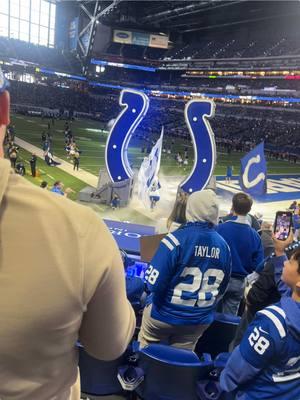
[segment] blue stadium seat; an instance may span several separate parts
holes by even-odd
[[[123,390],[117,378],[119,367],[127,362],[127,353],[126,353],[116,360],[112,361],[103,361],[96,359],[88,354],[81,345],[78,345],[79,351],[79,364],[81,383],[81,392],[87,395],[96,396],[117,395],[126,395]]]
[[[201,361],[194,352],[160,344],[152,344],[140,350],[138,354],[138,367],[144,371],[144,381],[139,385],[135,391],[138,395],[140,399],[147,400],[197,400],[197,380],[206,378],[213,367],[213,363],[209,354],[204,355]]]
[[[231,353],[221,353],[214,359],[214,370],[210,372],[209,379],[202,380],[198,382],[197,387],[198,395],[201,400],[234,400],[236,393],[227,393],[223,391],[220,387],[219,381],[220,375],[225,366],[228,359]]]
[[[204,380],[206,381],[199,382],[197,386],[197,391],[199,400],[235,400],[235,393],[227,393],[221,390],[220,386],[218,381],[214,381]]]
[[[240,317],[224,314],[216,313],[214,322],[210,326],[204,333],[197,343],[195,351],[198,355],[205,353],[209,353],[214,358],[221,353],[228,352],[229,345],[234,338],[236,331],[240,321]]]
[[[228,352],[224,353],[222,353],[218,354],[218,355],[214,360],[214,368],[220,370],[224,369],[227,362],[230,356],[230,353]]]

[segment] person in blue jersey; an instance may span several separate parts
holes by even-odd
[[[232,258],[232,274],[228,288],[219,306],[219,311],[228,314],[237,315],[240,303],[244,293],[245,283],[245,277],[255,271],[260,272],[263,268],[264,253],[261,239],[259,235],[250,225],[248,217],[253,202],[251,197],[247,193],[239,192],[234,195],[232,201],[232,218],[223,223],[219,224],[217,228],[218,233],[222,236],[230,247]]]
[[[63,186],[64,186],[62,182],[60,181],[56,181],[56,183],[55,181],[51,190],[51,192],[55,193],[62,196],[65,196],[65,192],[63,190]]]
[[[221,388],[227,392],[236,391],[236,400],[262,400],[266,399],[279,400],[300,400],[300,249],[296,250],[288,261],[284,251],[287,245],[292,242],[292,235],[285,241],[274,240],[276,257],[274,258],[275,276],[281,273],[281,280],[278,284],[279,291],[283,295],[279,303],[270,306],[258,312],[255,319],[249,326],[240,345],[234,350],[221,374],[220,380]]]
[[[74,191],[70,188],[66,188],[65,191],[63,191],[64,185],[61,181],[58,181],[54,182],[53,186],[50,191],[58,195],[64,196],[67,197],[68,195],[69,194],[73,192],[74,194]]]
[[[151,302],[144,310],[141,330],[139,336],[139,340],[141,347],[154,342],[162,342],[178,347],[193,350],[198,340],[213,320],[217,301],[225,293],[231,272],[231,257],[229,248],[224,239],[216,232],[215,227],[217,223],[219,209],[216,194],[211,190],[204,190],[190,195],[187,201],[186,212],[187,223],[175,231],[166,235],[162,240],[145,274],[145,278],[151,295]]]

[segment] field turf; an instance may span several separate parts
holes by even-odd
[[[104,151],[108,132],[103,124],[90,120],[79,120],[72,122],[71,128],[76,140],[76,142],[82,152],[79,167],[93,174],[98,175],[100,169],[105,169]],[[166,154],[162,154],[160,173],[171,176],[187,175],[192,165],[193,155],[193,149],[191,143],[178,138],[172,148],[172,155],[168,157]],[[48,120],[30,116],[12,115],[12,122],[15,126],[16,136],[40,148],[42,144],[41,135],[43,131],[47,132],[47,128]],[[50,185],[55,180],[62,180],[66,186],[71,187],[76,193],[69,197],[76,199],[76,194],[85,184],[78,179],[54,167],[48,167],[40,158],[38,162],[38,167],[45,171],[45,177],[42,172],[40,178],[33,181],[38,184],[40,179],[49,181]],[[53,143],[52,147],[54,155],[68,161],[66,153],[64,149],[64,127],[65,121],[55,121],[54,127],[50,121],[51,127],[50,131],[53,139]],[[217,165],[215,171],[215,175],[225,175],[227,165],[233,165],[235,174],[239,174],[239,168],[240,158],[244,155],[241,153],[233,153],[229,155],[225,154],[218,154],[217,159]],[[133,167],[138,169],[145,155],[141,150],[147,144],[140,139],[133,137],[130,143],[130,147],[128,152],[130,161]],[[268,174],[278,174],[299,173],[299,166],[285,161],[268,160]],[[178,151],[183,155],[185,146],[188,146],[189,166],[185,169],[177,165],[174,156]],[[20,156],[28,161],[31,155],[22,149]],[[171,144],[171,139],[165,136],[164,142],[165,146]],[[136,135],[141,133],[137,127]],[[30,165],[26,162],[28,169]]]

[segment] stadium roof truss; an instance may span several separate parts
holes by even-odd
[[[87,23],[85,23],[78,35],[77,42],[78,47],[81,53],[81,56],[85,58],[89,57],[92,48],[94,43],[96,30],[96,25],[99,21],[102,16],[111,12],[122,0],[104,1],[99,1],[78,1],[80,4],[80,10],[84,13],[87,18]]]

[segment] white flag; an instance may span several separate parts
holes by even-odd
[[[159,185],[158,190],[160,186],[158,180],[158,174],[160,167],[161,156],[162,150],[162,144],[164,131],[164,127],[162,127],[161,135],[160,137],[152,149],[148,157],[145,157],[141,165],[138,175],[138,197],[144,204],[148,208],[150,208],[150,204],[149,193],[151,185],[155,182]]]

